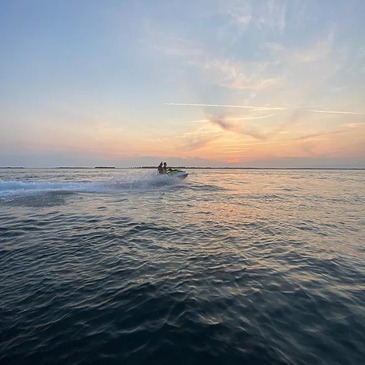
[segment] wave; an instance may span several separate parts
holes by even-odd
[[[44,181],[40,182],[14,181],[0,181],[0,196],[4,195],[20,194],[39,193],[57,191],[89,191],[96,187],[96,184],[91,182],[54,182]]]
[[[127,177],[121,178],[117,178],[107,181],[22,181],[0,181],[0,197],[16,195],[43,194],[41,193],[60,192],[78,193],[87,192],[109,193],[116,192],[139,192],[155,190],[164,190],[184,186],[184,181],[176,178],[172,178],[165,176],[146,176],[148,177],[134,178]]]

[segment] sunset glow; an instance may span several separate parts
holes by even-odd
[[[365,4],[362,0],[321,2],[283,1],[245,1],[227,0],[174,2],[158,1],[52,2],[38,0],[30,2],[5,0],[0,3],[0,125],[0,166],[22,166],[33,167],[113,165],[119,167],[154,165],[165,159],[172,165],[194,166],[271,167],[365,167],[365,47],[363,43]]]

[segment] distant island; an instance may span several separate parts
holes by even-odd
[[[4,166],[0,166],[0,169],[24,169],[24,167],[20,166],[18,167]]]
[[[206,166],[202,167],[194,166],[170,166],[170,167],[179,169],[202,170],[365,170],[365,167],[246,167],[220,166],[214,167]],[[66,169],[70,170],[93,169],[115,169],[119,170],[130,169],[157,169],[157,166],[138,166],[126,167],[104,166],[86,167],[88,166],[69,166],[47,167],[34,167],[12,166],[0,166],[0,169],[4,170],[7,169],[11,170],[22,169]]]
[[[213,167],[205,166],[207,167],[185,166],[172,166],[173,168],[184,169],[189,169],[212,170],[365,170],[365,168],[361,167],[234,167],[230,166],[222,167],[216,166],[218,167]],[[156,169],[156,166],[140,166],[138,167],[129,167],[132,169]]]
[[[92,167],[79,166],[74,167],[70,166],[59,166],[61,167],[57,167],[57,169],[92,169]],[[94,169],[115,169],[115,167],[113,166],[95,166]]]
[[[75,166],[77,167],[67,166],[58,166],[60,167],[56,167],[56,169],[90,169],[90,167],[86,167],[78,166],[79,167]]]

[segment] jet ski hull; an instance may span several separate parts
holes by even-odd
[[[182,170],[176,169],[170,169],[166,174],[167,176],[177,178],[183,179],[187,177],[188,175],[188,173]]]

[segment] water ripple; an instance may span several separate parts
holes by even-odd
[[[0,308],[1,312],[0,347],[0,363],[9,364],[146,364],[187,364],[362,364],[365,355],[363,347],[365,327],[365,275],[363,241],[364,225],[362,205],[352,201],[344,187],[358,189],[357,197],[362,196],[361,174],[333,176],[325,173],[305,175],[296,171],[267,171],[260,175],[255,171],[208,171],[205,175],[191,174],[188,181],[169,186],[145,176],[139,183],[135,172],[104,181],[93,181],[82,172],[72,178],[74,189],[68,192],[69,184],[57,184],[57,191],[21,193],[0,197]],[[26,180],[37,179],[49,172],[27,173]],[[40,189],[51,185],[42,183],[28,186]]]

